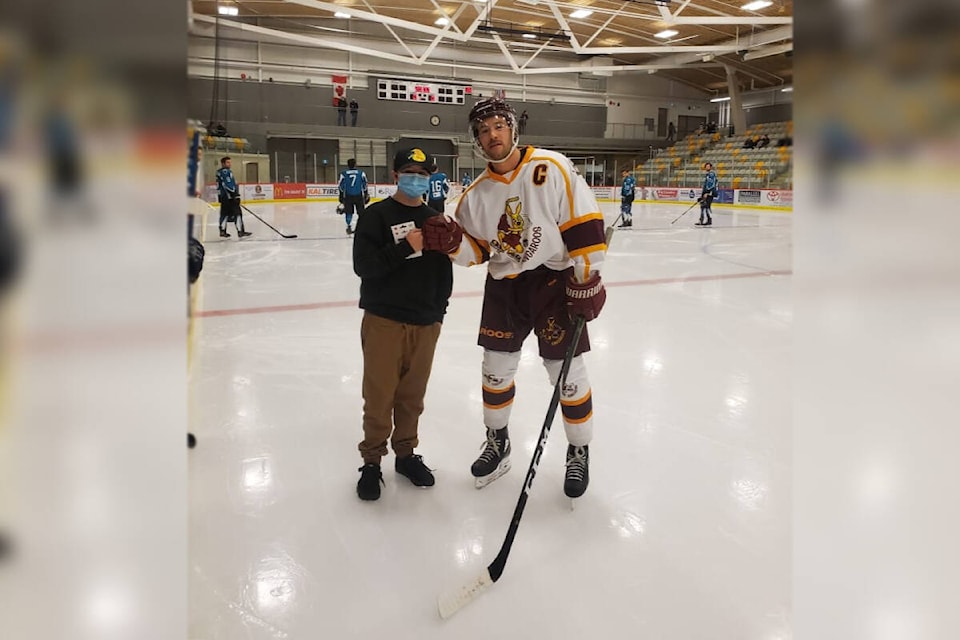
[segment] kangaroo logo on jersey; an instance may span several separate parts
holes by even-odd
[[[563,340],[566,334],[565,330],[557,324],[554,317],[547,318],[547,326],[540,330],[539,335],[544,341],[553,346],[559,345]]]
[[[531,235],[528,231],[530,221],[522,212],[523,205],[519,197],[515,196],[508,199],[505,204],[504,211],[497,225],[497,238],[491,241],[491,246],[496,250],[520,262],[527,260],[534,254],[539,246],[542,230],[540,226],[532,229],[532,241],[525,237]]]
[[[497,238],[491,244],[495,249],[519,260],[523,253],[526,243],[522,236],[527,222],[522,213],[522,203],[518,197],[512,197],[505,202],[505,209],[497,225]]]

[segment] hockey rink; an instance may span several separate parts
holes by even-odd
[[[481,350],[476,343],[486,266],[454,269],[454,292],[438,345],[417,449],[436,476],[436,487],[419,490],[393,471],[393,453],[382,461],[385,486],[380,501],[364,503],[356,496],[362,412],[359,281],[352,271],[351,242],[333,202],[246,205],[275,227],[300,238],[284,240],[249,214],[243,216],[250,238],[219,239],[213,210],[206,228],[206,258],[193,328],[190,380],[191,429],[199,443],[189,452],[190,638],[196,640],[306,639],[475,640],[626,638],[669,640],[789,640],[791,633],[791,213],[714,206],[714,226],[696,228],[697,208],[672,225],[687,204],[634,204],[633,229],[617,231],[601,272],[609,294],[602,315],[588,325],[593,350],[585,356],[593,388],[595,436],[590,448],[590,487],[573,509],[562,491],[565,439],[560,417],[555,420],[505,572],[492,589],[448,621],[438,618],[437,595],[476,576],[493,560],[504,538],[552,392],[531,336],[524,345],[511,424],[513,470],[480,491],[468,471],[484,440],[480,380]],[[619,214],[619,203],[601,204],[609,224]]]

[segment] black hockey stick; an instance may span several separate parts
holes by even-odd
[[[585,319],[580,315],[576,321],[573,337],[565,355],[552,397],[527,474],[504,541],[497,556],[479,576],[455,590],[444,593],[438,599],[439,615],[446,620],[493,585],[501,577],[516,534],[543,451],[559,404],[561,391],[573,359],[575,351],[585,324]]]
[[[280,231],[268,223],[255,213],[251,210],[245,206],[241,204],[241,208],[248,212],[264,224],[280,235],[281,237],[290,239],[299,237],[297,234],[285,234]]]
[[[697,201],[671,222],[671,225],[678,221],[681,218],[701,202],[701,199],[698,199]]]

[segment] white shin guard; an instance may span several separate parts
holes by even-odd
[[[566,436],[569,443],[575,446],[583,446],[589,444],[593,435],[592,403],[591,390],[586,368],[582,355],[573,358],[564,386],[561,390],[561,409]],[[545,360],[543,362],[547,372],[551,386],[555,386],[562,368],[562,360]]]
[[[493,429],[500,429],[508,425],[512,406],[512,399],[514,380],[521,354],[517,352],[500,352],[488,350],[484,350],[482,370],[484,397],[484,421],[486,426]]]

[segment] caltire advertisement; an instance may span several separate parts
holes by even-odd
[[[306,184],[306,197],[309,199],[326,199],[338,197],[339,191],[338,186],[329,184]]]

